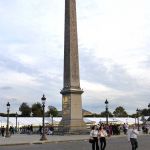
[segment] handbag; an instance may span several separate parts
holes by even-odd
[[[90,143],[94,143],[94,139],[91,139],[90,137],[89,142]]]

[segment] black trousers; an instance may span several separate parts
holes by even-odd
[[[100,142],[101,150],[105,150],[106,144],[106,138],[104,137],[100,137]]]
[[[1,131],[2,137],[4,137],[4,131]]]
[[[98,139],[97,137],[93,137],[94,141],[92,144],[92,150],[95,150],[96,147],[96,150],[99,150]]]
[[[138,148],[138,144],[137,139],[133,138],[130,138],[131,146],[132,146],[132,150],[136,150]]]

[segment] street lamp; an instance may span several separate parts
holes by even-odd
[[[17,118],[18,116],[17,111],[15,117],[16,115],[16,134],[18,131],[17,122]]]
[[[9,115],[10,107],[10,103],[9,102],[6,104],[7,108],[7,121],[6,132],[6,136],[4,137],[10,137],[9,130]]]
[[[148,107],[149,111],[148,109],[149,114],[149,118],[150,116],[150,103],[149,102]]]
[[[42,130],[43,128],[42,136],[40,140],[42,141],[47,140],[45,133],[45,103],[46,99],[44,93],[42,99],[41,97],[43,111],[43,125]]]
[[[50,114],[52,125],[53,127],[53,116],[54,115]]]
[[[137,111],[137,117],[138,127],[138,131],[140,131],[139,128],[139,111],[140,111],[137,107],[136,113]]]
[[[108,126],[108,105],[109,101],[108,103],[107,98],[105,102],[106,106],[106,123]]]

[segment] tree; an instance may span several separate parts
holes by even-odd
[[[48,106],[47,116],[48,114],[48,116],[52,115],[53,117],[57,117],[58,115],[58,111],[56,107],[52,106]]]
[[[0,116],[5,117],[8,115],[4,113],[0,113]]]
[[[41,103],[37,102],[38,103],[34,103],[32,106],[32,116],[37,117],[42,117],[42,107]]]
[[[102,115],[95,113],[91,114],[90,116],[90,114],[88,115],[84,115],[84,117],[100,117]]]
[[[21,116],[25,117],[29,117],[31,113],[31,109],[27,103],[24,102],[20,105],[19,110],[21,112]]]
[[[150,110],[148,109],[142,109],[141,111],[141,115],[145,116],[149,116],[150,112]]]
[[[120,107],[117,107],[113,113],[115,117],[127,117],[128,115],[124,108],[122,106],[118,106]]]
[[[136,113],[129,115],[129,117],[136,118],[137,118],[137,113]]]
[[[104,112],[101,112],[100,116],[102,117],[106,117],[107,115],[106,111],[102,111]],[[113,117],[112,113],[108,111],[108,115],[109,117]]]

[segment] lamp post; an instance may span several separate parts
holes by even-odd
[[[40,140],[42,141],[47,140],[45,133],[45,103],[46,99],[44,93],[42,99],[41,97],[43,111],[43,125],[42,130],[43,128],[42,136]]]
[[[53,125],[53,115],[51,113],[50,115],[52,123],[52,127]]]
[[[107,98],[105,102],[106,108],[106,123],[108,126],[108,105],[109,101],[108,103]]]
[[[17,118],[18,116],[17,111],[15,117],[16,115],[16,134],[18,131],[17,122]]]
[[[149,115],[149,119],[150,117],[150,102],[148,105],[148,110],[149,114],[148,112]]]
[[[136,115],[135,117],[135,127],[136,125]]]
[[[139,111],[140,111],[137,107],[136,113],[137,111],[137,116],[138,128],[138,132],[139,130]]]
[[[7,108],[7,121],[6,132],[6,136],[4,137],[10,137],[9,130],[9,115],[10,107],[10,103],[9,102],[6,104]]]

